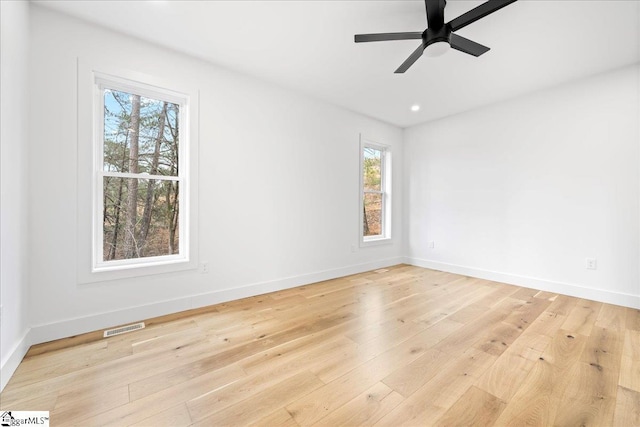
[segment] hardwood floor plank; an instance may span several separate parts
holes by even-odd
[[[479,336],[483,339],[488,330],[503,320],[514,310],[523,305],[520,301],[507,298],[492,310],[487,312],[477,319],[458,331],[451,334],[437,344],[436,348],[450,354],[462,354],[472,344],[477,341]]]
[[[532,323],[550,306],[551,302],[550,300],[531,297],[523,304],[517,307],[503,320],[506,323],[510,324],[523,331],[529,328]]]
[[[50,420],[53,425],[83,425],[85,419],[96,417],[109,410],[125,404],[129,402],[129,398],[128,387],[125,386],[91,397],[74,401],[58,401],[53,409],[50,413]]]
[[[507,405],[497,419],[494,425],[501,426],[510,426],[517,427],[526,425],[529,426],[546,426],[551,425],[557,410],[557,404],[554,397],[554,393],[556,386],[557,372],[550,363],[540,360],[533,367],[529,374],[512,399]]]
[[[36,370],[65,363],[69,360],[70,354],[72,354],[74,359],[82,359],[87,357],[91,357],[94,353],[98,353],[107,349],[109,343],[108,339],[85,344],[80,346],[59,349],[55,351],[50,351],[47,358],[40,358],[28,355],[27,354],[15,373],[20,372],[18,379],[23,377]]]
[[[6,400],[0,398],[0,403],[1,409],[6,410],[11,409],[9,410],[25,411],[29,410],[42,411],[53,411],[58,397],[58,392],[56,391],[45,393],[37,393],[21,400],[4,401]]]
[[[252,392],[263,389],[280,379],[276,373],[267,378],[259,377],[241,377],[230,383],[220,383],[220,369],[197,377],[161,391],[130,402],[106,412],[94,419],[89,419],[91,424],[119,426],[134,424],[143,420],[171,406],[198,398],[211,397],[216,406],[211,405],[212,409],[209,413],[217,409],[226,407],[250,396]],[[233,370],[237,367],[233,365],[222,367],[221,370]]]
[[[579,299],[574,298],[564,295],[559,295],[550,305],[547,310],[552,313],[562,316],[566,316],[570,313],[577,303]]]
[[[185,399],[192,419],[197,420],[205,419],[215,413],[223,411],[228,408],[280,383],[284,379],[300,374],[305,373],[312,375],[307,371],[308,365],[304,364],[296,365],[283,365],[278,369],[245,377],[220,387],[210,387],[205,391]]]
[[[534,362],[540,357],[549,345],[552,340],[549,336],[540,334],[529,328],[513,343],[508,348],[505,353],[516,355]]]
[[[409,427],[430,426],[434,424],[446,411],[446,409],[429,404],[427,400],[420,398],[413,399],[408,398],[373,425],[377,427],[394,427],[405,426]]]
[[[580,361],[596,367],[602,371],[602,367],[616,371],[616,379],[620,366],[620,361],[622,356],[623,346],[625,339],[625,335],[624,330],[613,329],[607,329],[595,326],[588,338]]]
[[[191,425],[192,421],[185,403],[183,403],[169,408],[139,422],[131,425],[133,427],[186,427]]]
[[[558,411],[554,423],[560,425],[608,426],[612,424],[614,415],[617,386],[618,370],[602,367],[598,365],[579,362],[568,372],[569,383],[558,406]]]
[[[539,291],[535,289],[527,288],[521,287],[523,288],[518,289],[515,293],[511,295],[511,298],[518,299],[524,301],[529,301],[537,295]]]
[[[131,337],[130,346],[134,354],[144,352],[149,350],[154,351],[160,351],[167,350],[182,346],[186,346],[203,341],[208,338],[207,334],[199,328],[195,320],[189,324],[193,326],[187,329],[173,331],[159,330],[158,333],[151,337],[141,337],[138,339]]]
[[[564,426],[569,425],[585,426],[586,427],[610,426],[612,421],[602,423],[598,421],[601,404],[596,402],[589,404],[579,400],[564,399],[561,404],[555,420],[554,425]]]
[[[480,317],[488,311],[488,306],[484,303],[480,301],[477,301],[464,307],[449,316],[448,315],[448,319],[464,324],[468,323],[475,320]],[[489,296],[493,296],[496,291],[494,289],[494,293],[489,294]]]
[[[444,408],[448,408],[456,402],[481,376],[496,360],[496,356],[471,348],[455,359],[454,363],[448,366],[415,393],[429,399],[433,405]]]
[[[588,336],[597,319],[603,304],[598,302],[588,300],[580,299],[576,304],[567,317],[561,328],[576,334],[580,334]]]
[[[626,317],[628,312],[625,307],[617,306],[610,304],[603,304],[595,324],[596,326],[609,329],[624,330],[626,325]]]
[[[330,414],[318,422],[313,426],[325,426],[329,427],[340,426],[361,426],[372,425],[394,408],[404,400],[402,396],[395,392],[384,384],[379,382]]]
[[[640,392],[624,388],[619,386],[617,394],[616,405],[613,425],[619,427],[640,427]]]
[[[435,425],[440,427],[457,426],[474,426],[478,427],[485,426],[492,426],[506,406],[505,402],[481,389],[472,386],[458,400],[442,417],[438,419]]]
[[[492,289],[492,291],[481,298],[474,301],[469,304],[465,305],[447,317],[448,319],[465,324],[471,321],[474,321],[492,308],[503,303],[504,300],[513,294],[518,291],[518,287],[499,284],[492,282],[483,281],[484,285],[485,286]]]
[[[390,348],[405,343],[409,340],[420,343],[425,348],[431,348],[463,327],[463,325],[459,323],[451,321],[448,318],[443,320],[425,329],[417,328],[421,331],[413,335],[405,334],[401,334],[390,337],[387,345],[383,345],[383,341],[373,340],[361,344],[357,347],[360,358],[366,361],[385,352]]]
[[[429,303],[428,309],[422,313],[418,312],[416,316],[411,316],[413,321],[423,323],[429,326],[444,318],[449,316],[468,305],[473,303],[494,292],[493,288],[478,285],[478,280],[469,280],[458,284],[462,286],[454,292],[432,299]],[[471,290],[466,287],[473,286]]]
[[[450,363],[442,367],[441,371],[409,396],[394,409],[382,418],[374,425],[385,426],[413,426],[432,425],[464,394],[487,368],[495,361],[495,357],[486,353],[470,348],[462,357],[456,358]]]
[[[481,377],[476,383],[477,387],[503,401],[508,402],[512,399],[524,381],[535,364],[535,362],[516,354],[505,352]]]
[[[623,387],[640,393],[640,331],[638,331],[629,329],[625,331],[625,338],[620,369],[620,374],[618,384]]]
[[[27,386],[14,386],[11,379],[0,395],[0,409],[12,409],[12,405],[16,405],[35,398],[36,397],[55,393],[57,396],[61,387],[65,386],[65,384],[72,383],[78,375],[68,374],[64,376],[30,384]]]
[[[513,396],[497,420],[496,425],[518,426],[525,425],[537,425],[544,426],[552,424],[558,411],[559,403],[570,380],[568,373],[574,365],[578,363],[586,342],[586,338],[580,335],[574,336],[563,330],[558,330],[548,347],[532,368],[520,387]]]
[[[363,344],[374,341],[385,341],[396,337],[400,334],[407,334],[411,336],[416,334],[424,330],[429,326],[405,320],[394,316],[388,321],[385,316],[377,320],[370,319],[366,327],[362,328],[351,333],[346,334],[346,337],[358,344]]]
[[[626,329],[628,329],[636,331],[640,331],[640,309],[626,308]]]
[[[548,337],[554,337],[558,330],[559,330],[566,320],[566,316],[557,314],[549,309],[552,307],[548,307],[546,311],[545,311],[536,318],[527,329],[527,332],[533,332],[544,335]]]
[[[379,421],[376,425],[390,426],[395,425],[431,425],[447,411],[472,385],[487,368],[495,361],[495,357],[470,347],[461,357],[455,359],[443,366],[439,372],[409,396],[393,410]]]
[[[240,366],[235,365],[225,366],[219,363],[213,358],[204,358],[188,364],[133,382],[129,383],[130,400],[135,401],[158,392],[186,382],[191,379],[196,378],[208,373],[217,373],[212,380],[211,384],[220,387],[245,377],[245,373]]]
[[[277,347],[258,354],[259,358],[251,357],[239,362],[243,369],[249,374],[261,373],[280,368],[285,365],[310,365],[314,367],[313,371],[317,375],[316,371],[321,372],[328,364],[328,362],[337,357],[344,358],[357,354],[357,345],[348,339],[342,336],[330,340],[328,336],[320,341],[315,335],[312,340],[304,340],[300,346],[295,345],[302,340],[297,340],[286,345]]]
[[[547,348],[543,353],[540,360],[549,362],[557,371],[568,371],[573,365],[579,361],[587,343],[587,337],[580,335],[573,335],[567,331],[563,330],[558,330]]]
[[[252,427],[271,427],[275,426],[284,427],[299,427],[297,423],[293,419],[289,413],[283,408],[281,408],[252,424]]]
[[[522,330],[515,326],[504,322],[499,322],[489,329],[483,334],[478,334],[482,336],[473,343],[473,347],[495,356],[499,356],[508,349],[511,344],[518,339],[522,332]]]
[[[381,381],[403,396],[408,397],[425,384],[450,364],[454,363],[454,359],[448,354],[436,349],[430,349],[421,356],[412,362],[394,371]]]
[[[558,294],[556,293],[544,291],[539,291],[533,296],[536,298],[545,299],[550,301],[554,301],[558,296]]]
[[[292,377],[286,379],[246,399],[223,410],[214,413],[206,418],[200,419],[190,411],[192,417],[195,421],[193,426],[228,426],[249,425],[260,420],[272,408],[278,406],[285,406],[300,396],[304,396],[325,384],[310,372],[303,372]]]
[[[252,371],[257,373],[272,371],[298,369],[307,369],[310,371],[324,382],[328,382],[326,378],[332,378],[339,375],[339,372],[346,370],[345,365],[351,367],[347,361],[354,360],[353,366],[357,366],[363,362],[358,356],[357,346],[345,337],[341,337],[328,342],[324,345],[310,351],[302,353],[293,353],[291,358],[286,356],[275,363],[270,363]]]

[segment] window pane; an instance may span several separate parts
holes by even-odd
[[[363,236],[376,236],[382,234],[382,195],[375,193],[364,193],[364,209],[363,232]]]
[[[104,197],[103,204],[103,261],[167,255],[179,253],[179,230],[178,211],[179,189],[178,182],[174,181],[104,177],[103,182]]]
[[[178,176],[179,116],[179,105],[121,91],[105,89],[103,94],[104,106],[104,159],[103,170],[114,172],[147,173],[157,175]]]
[[[363,152],[363,176],[364,190],[370,190],[381,191],[381,165],[382,151],[369,147],[364,147]]]

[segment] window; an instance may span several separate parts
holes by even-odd
[[[122,79],[96,75],[94,170],[93,271],[100,271],[188,261],[189,228],[187,223],[188,201],[187,162],[188,144],[188,96]]]
[[[390,241],[391,235],[391,203],[390,184],[391,154],[388,147],[363,140],[361,144],[360,169],[361,183],[360,208],[361,228],[360,227],[361,244],[365,245]]]

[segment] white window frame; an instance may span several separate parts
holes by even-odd
[[[359,220],[359,242],[361,247],[391,243],[391,213],[392,209],[391,178],[391,159],[392,155],[390,146],[378,143],[361,136],[360,140],[359,159]],[[364,197],[365,193],[377,193],[382,195],[382,200],[381,223],[382,231],[381,235],[371,236],[364,236]],[[368,190],[364,190],[364,152],[365,148],[371,148],[381,152],[381,187],[380,191]]]
[[[95,108],[94,117],[95,122],[94,149],[94,189],[92,271],[97,272],[185,262],[189,262],[189,229],[188,218],[189,200],[188,181],[189,147],[189,125],[182,129],[183,124],[189,124],[189,99],[188,95],[100,73],[94,73],[95,79],[94,91],[95,95],[94,104]],[[178,254],[104,261],[103,200],[103,183],[105,177],[164,180],[177,181],[180,189],[178,226],[180,231]],[[153,175],[141,173],[136,174],[104,171],[104,93],[105,89],[115,90],[138,95],[151,99],[168,102],[179,105],[180,139],[178,149],[178,176]]]
[[[159,69],[143,62],[136,65],[141,68],[135,71],[117,66],[118,58],[101,59],[89,58],[78,58],[77,161],[77,249],[76,277],[79,284],[86,284],[185,271],[197,269],[199,248],[198,227],[198,183],[199,91],[189,79],[176,72]],[[102,129],[104,101],[98,85],[106,82],[115,89],[181,104],[180,115],[179,179],[183,179],[180,190],[180,226],[179,254],[104,262],[102,258],[102,246],[97,247],[98,241],[102,242],[102,211],[96,208],[102,205],[103,133]],[[150,174],[138,178],[153,178]]]

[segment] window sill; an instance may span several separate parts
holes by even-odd
[[[178,260],[151,263],[137,264],[103,267],[78,271],[77,279],[79,284],[86,284],[116,280],[129,279],[133,278],[153,275],[174,273],[197,269],[197,263],[192,259],[190,260],[182,259]]]
[[[177,256],[172,256],[155,257],[141,258],[137,258],[129,260],[110,261],[101,263],[93,267],[92,273],[99,273],[113,271],[127,270],[141,268],[152,268],[167,265],[174,265],[182,263],[188,263],[189,259],[184,256]]]
[[[364,247],[375,246],[391,244],[393,243],[391,237],[375,237],[373,238],[361,239],[360,243],[360,247]]]

